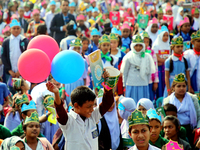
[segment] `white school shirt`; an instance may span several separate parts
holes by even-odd
[[[68,113],[68,119],[66,125],[61,125],[59,122],[59,125],[62,131],[65,138],[65,150],[98,150],[98,133],[96,125],[97,123],[102,117],[100,113],[99,106],[97,106],[92,113],[91,117],[86,119],[83,121],[79,114],[75,113],[73,110]]]
[[[45,22],[47,27],[47,31],[49,35],[51,33],[50,28],[51,22],[54,16],[54,12],[53,14],[51,10],[50,12],[46,13],[45,18]]]
[[[197,70],[197,87],[199,92],[200,88],[200,57],[199,59],[200,55],[198,58],[198,54],[197,56],[193,50],[188,50],[184,52],[184,57],[189,61],[190,65],[190,77],[192,76],[192,72],[193,73],[196,68]],[[198,65],[195,66],[195,65],[197,61],[198,59]]]
[[[148,149],[149,150],[160,150],[160,149],[156,147],[151,145],[150,143]],[[135,144],[134,146],[127,150],[138,150],[138,149]]]
[[[10,39],[9,46],[10,50],[9,48],[10,53],[10,57],[11,67],[12,71],[17,72],[18,70],[18,65],[17,67],[18,61],[18,60],[21,54],[20,45],[19,46],[20,42],[21,36],[19,35],[16,37],[11,34]]]

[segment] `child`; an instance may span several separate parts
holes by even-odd
[[[161,8],[157,11],[158,19],[159,24],[161,24],[161,22],[163,19],[163,13],[164,15],[162,8]]]
[[[90,37],[88,28],[86,26],[84,23],[85,22],[85,18],[84,15],[80,14],[79,17],[78,15],[76,19],[78,27],[79,28],[81,29],[81,34],[82,32],[83,36],[85,36],[89,38]]]
[[[183,20],[183,14],[184,16],[183,7],[179,7],[178,10],[175,22],[176,27],[178,28],[180,21]]]
[[[8,12],[4,12],[3,17],[4,22],[6,22],[6,24],[10,24],[11,20],[11,16],[16,12],[14,12],[15,8],[13,0],[12,2],[11,0],[8,4]]]
[[[155,51],[157,57],[158,65],[159,85],[158,83],[157,98],[164,96],[163,95],[165,82],[164,79],[165,75],[164,74],[164,63],[166,59],[170,56],[170,51],[169,38],[169,34],[168,30],[166,26],[162,26],[161,31],[160,29],[160,33],[157,38],[154,44],[153,45],[152,49]]]
[[[178,143],[183,145],[184,149],[185,150],[192,150],[192,149],[189,143],[183,140],[179,137],[180,127],[180,123],[178,119],[174,116],[166,116],[163,122],[163,126],[165,134],[165,136],[167,139],[172,140],[178,142]]]
[[[40,133],[40,128],[39,119],[38,115],[36,111],[35,111],[33,112],[32,112],[30,116],[25,119],[23,126],[23,130],[25,134],[25,136],[23,140],[31,149],[49,150],[54,150],[54,149],[47,139],[43,137],[44,138],[38,138],[38,137]]]
[[[174,52],[173,55],[168,58],[165,62],[165,81],[166,85],[164,93],[164,97],[166,97],[171,94],[171,88],[170,88],[172,84],[175,74],[176,75],[180,73],[184,73],[186,76],[188,83],[188,91],[191,92],[190,87],[191,87],[190,80],[189,70],[190,68],[188,61],[183,57],[183,38],[181,37],[176,37],[178,38],[173,38],[171,44],[171,48],[173,51]]]
[[[169,142],[170,141],[166,139],[162,137],[161,137],[160,133],[162,129],[162,125],[161,116],[158,115],[156,111],[157,110],[151,109],[150,109],[147,111],[147,115],[149,119],[149,125],[151,130],[150,131],[150,140],[149,142],[150,144],[155,146],[159,148],[163,148],[161,147]]]
[[[30,6],[28,2],[25,2],[23,6],[24,6],[25,11],[24,14],[24,18],[28,21],[30,21],[31,17],[31,15]]]
[[[3,20],[3,14],[0,10],[0,36],[2,33],[2,31],[6,25],[5,21],[4,23]]]
[[[200,80],[198,76],[200,61],[199,57],[200,55],[200,30],[196,31],[198,32],[192,34],[191,39],[191,43],[192,43],[194,47],[193,50],[191,49],[184,52],[184,57],[188,60],[190,65],[191,65],[190,73],[191,83],[191,91],[192,93],[197,92],[199,92],[200,88]]]
[[[152,57],[147,53],[145,53],[145,45],[143,40],[140,35],[137,35],[133,37],[133,40],[131,44],[131,51],[133,52],[129,52],[124,58],[121,67],[121,71],[123,74],[123,86],[126,87],[126,97],[130,97],[134,99],[136,103],[142,98],[149,98],[149,90],[148,86],[150,75],[153,73],[155,73],[155,66]]]
[[[112,90],[108,91],[105,88],[102,102],[100,105],[93,109],[93,107],[96,96],[93,91],[88,88],[89,87],[82,86],[75,88],[71,94],[71,100],[74,107],[69,113],[66,113],[66,112],[63,106],[63,102],[60,99],[59,95],[59,91],[52,83],[48,82],[47,85],[47,89],[54,93],[55,95],[55,100],[54,104],[56,108],[57,115],[57,119],[59,123],[59,125],[64,135],[66,143],[65,145],[65,149],[88,149],[86,150],[92,149],[90,150],[98,149],[98,132],[96,126],[96,124],[103,115],[107,112],[114,102],[114,99]],[[105,78],[109,77],[108,73],[105,69],[104,71],[103,78]]]
[[[154,49],[153,51],[150,47],[151,40],[147,32],[145,30],[143,33],[142,31],[142,36],[144,40],[145,48],[146,51],[145,52],[150,54],[152,57],[154,61],[156,71],[153,75],[152,73],[151,76],[149,83],[149,88],[150,100],[152,100],[152,102],[155,98],[155,91],[157,90],[159,81],[158,75],[158,71],[157,58],[155,52],[154,54]]]
[[[142,114],[143,113],[137,110],[136,110],[130,115],[128,120],[129,122],[129,134],[135,144],[134,146],[129,149],[130,150],[160,150],[160,149],[155,147],[150,144],[149,145],[150,135],[150,129],[149,122],[147,116]]]
[[[168,103],[174,104],[177,107],[178,111],[178,118],[182,126],[186,128],[187,132],[187,136],[191,144],[193,143],[193,138],[192,131],[193,133],[196,129],[196,127],[199,128],[200,126],[200,109],[197,98],[193,95],[186,92],[187,85],[187,81],[185,79],[185,75],[181,73],[177,75],[176,75],[172,84],[172,92],[175,92],[171,94],[171,95],[164,99],[163,103],[164,105]]]
[[[147,111],[152,108],[153,110],[154,108],[152,101],[146,98],[143,98],[139,100],[137,104],[137,109],[143,113],[143,115],[146,115]]]
[[[24,15],[24,7],[20,7],[18,8],[19,20],[20,24],[22,28],[22,34],[26,33],[27,31],[28,26],[28,22],[25,20]]]
[[[99,14],[99,9],[96,7],[95,6],[92,10],[92,14],[93,18],[92,19],[96,21],[96,18]]]
[[[71,2],[69,5],[69,13],[74,16],[75,19],[77,15],[75,11],[76,9],[76,3],[75,2]]]
[[[47,6],[47,4],[46,0],[43,0],[41,3],[42,8],[40,14],[41,18],[45,17],[46,10]]]
[[[124,44],[125,46],[125,44],[129,46],[130,47],[131,42],[131,38],[129,37],[130,35],[130,27],[127,23],[123,23],[122,28],[121,26],[122,38],[122,44]]]
[[[100,36],[100,35],[99,31],[95,28],[93,30],[92,28],[91,35],[91,42],[89,46],[87,54],[89,54],[93,52],[98,49],[99,42]]]

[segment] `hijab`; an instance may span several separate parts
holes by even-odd
[[[143,98],[139,100],[137,104],[137,110],[141,104],[141,106],[142,106],[147,110],[151,109],[149,108],[155,109],[153,105],[152,101],[146,98]]]
[[[183,7],[179,7],[178,10],[175,22],[177,27],[178,26],[179,26],[180,21],[183,20],[183,16],[180,15],[180,12],[183,11]]]
[[[146,29],[145,31],[147,32],[149,36],[152,41],[152,46],[155,41],[158,35],[158,30],[156,33],[152,33],[151,30],[151,29],[153,25],[154,24],[150,24]]]

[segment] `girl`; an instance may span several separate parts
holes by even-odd
[[[122,28],[121,26],[122,38],[122,44],[130,45],[128,46],[130,47],[131,42],[130,33],[130,29],[131,29],[129,25],[127,23],[123,23]]]
[[[31,18],[31,16],[30,5],[27,3],[29,2],[25,2],[23,6],[24,6],[25,11],[24,14],[24,18],[27,19],[28,22]]]
[[[3,17],[4,22],[6,22],[6,24],[10,24],[11,20],[11,16],[15,13],[14,10],[15,10],[14,1],[13,3],[12,1],[8,3],[8,12],[4,12]]]
[[[186,92],[187,86],[187,82],[185,79],[185,75],[181,73],[177,75],[176,75],[172,84],[172,91],[173,93],[171,95],[164,99],[163,104],[164,105],[168,103],[172,104],[176,106],[178,111],[177,115],[179,120],[181,124],[181,126],[185,127],[187,131],[187,137],[189,140],[191,145],[193,145],[193,137],[192,132],[194,132],[196,131],[196,127],[199,128],[200,126],[200,109],[197,98],[193,95]]]
[[[165,62],[165,80],[166,86],[164,92],[164,97],[166,97],[171,94],[171,88],[170,88],[172,84],[175,74],[176,75],[180,73],[184,73],[186,76],[188,83],[188,91],[191,92],[190,86],[191,87],[190,81],[189,68],[191,68],[187,65],[189,64],[187,60],[183,57],[183,41],[182,37],[176,37],[178,38],[173,38],[171,44],[171,48],[173,51],[174,52],[173,55],[168,58]]]
[[[137,109],[143,113],[143,115],[146,115],[147,111],[151,108],[154,109],[154,105],[153,105],[152,101],[146,98],[143,98],[139,100],[137,104]]]
[[[170,116],[172,115],[168,116],[167,116],[164,118],[163,125],[164,130],[165,134],[165,138],[169,139],[170,140],[178,142],[178,144],[179,144],[183,145],[184,149],[185,150],[192,150],[192,149],[189,143],[185,141],[179,137],[180,127],[180,123],[178,119],[174,116]]]
[[[151,39],[150,39],[148,34],[145,30],[142,34],[143,40],[144,38],[145,49],[146,51],[145,52],[150,54],[152,57],[154,61],[156,71],[153,75],[152,73],[151,76],[149,83],[149,88],[150,100],[152,100],[152,102],[155,98],[155,91],[157,90],[158,86],[159,79],[158,76],[158,71],[157,58],[155,53],[154,50],[153,51],[150,47]]]
[[[35,111],[31,113],[30,117],[26,117],[25,121],[23,125],[23,129],[25,134],[25,136],[23,140],[32,150],[54,150],[52,146],[46,138],[38,138],[40,131],[40,127],[38,115],[36,111]]]
[[[83,33],[83,36],[85,36],[89,38],[90,37],[88,28],[86,27],[84,23],[85,19],[84,15],[80,14],[82,15],[77,16],[76,20],[77,22],[78,28],[80,28],[82,33]]]
[[[86,79],[88,70],[88,66],[86,60],[84,60],[85,62],[85,70],[81,78],[75,82],[73,83],[68,84],[64,84],[65,90],[62,91],[65,92],[69,95],[66,98],[67,105],[71,102],[71,98],[70,97],[71,93],[75,88],[79,86],[86,85]],[[80,54],[81,56],[82,52],[82,46],[81,39],[77,38],[78,39],[73,40],[70,45],[70,49],[68,50],[73,50]]]
[[[166,26],[162,26],[161,31],[161,32],[158,36],[152,48],[156,54],[158,63],[158,69],[159,81],[157,93],[157,98],[162,97],[163,95],[165,82],[164,79],[164,63],[166,59],[170,56],[170,49],[169,38],[169,34],[168,30]]]
[[[176,18],[175,23],[176,27],[178,27],[181,20],[183,20],[183,14],[184,16],[183,7],[179,7]]]
[[[140,35],[138,35],[133,37],[133,40],[131,44],[131,51],[124,57],[121,68],[121,72],[123,73],[123,86],[126,87],[126,97],[130,97],[134,99],[136,103],[137,103],[140,98],[149,98],[149,90],[148,86],[150,75],[153,73],[155,73],[155,66],[152,58],[149,54],[145,53],[145,45],[143,40]]]
[[[135,144],[134,146],[129,149],[130,150],[160,150],[160,149],[156,147],[149,144],[150,136],[150,131],[149,122],[147,116],[142,114],[142,112],[136,110],[130,115],[128,120],[129,122],[129,134]]]
[[[158,21],[160,25],[162,20],[163,20],[163,16],[164,14],[162,9],[161,8],[157,11],[158,17]]]
[[[158,20],[155,18],[153,18],[153,19],[149,21],[148,26],[145,31],[149,34],[149,36],[152,41],[152,45],[153,45],[158,35]]]

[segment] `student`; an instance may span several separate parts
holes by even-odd
[[[200,80],[198,76],[200,61],[200,56],[199,58],[200,54],[200,30],[196,31],[198,32],[192,34],[191,38],[191,42],[194,47],[193,49],[188,50],[184,52],[184,57],[188,60],[191,67],[190,71],[191,85],[191,91],[192,93],[196,92],[200,90]]]
[[[152,101],[146,98],[142,98],[138,101],[137,105],[137,109],[143,113],[143,115],[146,115],[147,111],[152,108],[153,110],[154,108]]]
[[[134,99],[136,103],[142,98],[149,98],[149,90],[148,86],[150,77],[152,73],[155,73],[155,66],[152,58],[149,53],[145,53],[145,44],[142,42],[144,42],[141,36],[140,35],[136,35],[135,37],[134,35],[131,45],[131,52],[129,52],[124,58],[121,67],[121,71],[123,74],[123,86],[126,87],[126,97],[130,97]]]
[[[3,17],[3,21],[7,23],[5,24],[10,24],[11,20],[11,17],[15,12],[14,13],[15,9],[14,2],[12,1],[11,0],[8,4],[8,12],[4,12]]]
[[[19,6],[18,8],[19,20],[20,24],[22,28],[22,34],[26,33],[27,31],[28,26],[28,22],[25,20],[24,15],[24,7]]]
[[[0,10],[0,36],[2,33],[2,31],[6,25],[5,21],[4,23],[3,20],[3,14]]]
[[[195,132],[197,127],[198,129],[200,126],[200,108],[196,96],[186,92],[187,85],[187,81],[185,79],[185,75],[181,73],[181,74],[176,75],[172,84],[172,91],[173,93],[171,95],[164,99],[163,103],[164,105],[168,103],[174,104],[177,107],[178,111],[177,115],[181,125],[186,128],[187,132],[187,137],[190,142],[191,145],[193,145],[193,137],[192,132]]]
[[[31,17],[31,15],[30,6],[28,2],[26,2],[23,4],[25,12],[24,13],[24,18],[28,21],[30,21]]]
[[[171,90],[171,86],[175,76],[176,75],[180,73],[181,73],[185,74],[187,79],[188,85],[188,91],[191,92],[190,87],[191,87],[190,80],[190,76],[189,72],[190,68],[189,63],[183,56],[183,38],[181,37],[176,37],[178,38],[173,38],[171,42],[171,49],[173,50],[173,54],[165,61],[165,80],[166,86],[164,92],[164,98],[168,96],[172,93]]]
[[[42,10],[41,8],[40,16],[41,18],[45,17],[46,10],[47,6],[47,4],[46,0],[45,0],[41,2]]]
[[[69,5],[69,13],[74,16],[75,19],[77,15],[76,12],[76,3],[75,2],[71,2]]]
[[[86,26],[84,22],[85,22],[85,16],[81,14],[79,15],[78,15],[76,19],[78,27],[79,28],[81,29],[81,34],[82,32],[83,36],[85,36],[89,38],[90,37],[89,32],[89,30]]]
[[[180,21],[183,20],[184,10],[183,12],[183,7],[179,7],[178,10],[176,17],[175,24],[177,28],[178,28]]]
[[[65,149],[85,149],[90,150],[98,149],[98,132],[96,126],[96,124],[99,120],[109,109],[112,105],[114,101],[113,93],[112,90],[108,91],[105,88],[102,102],[100,105],[93,109],[93,107],[96,96],[93,91],[88,88],[89,87],[81,86],[76,88],[71,94],[71,100],[74,107],[74,109],[67,114],[63,106],[63,102],[60,99],[59,95],[59,91],[52,83],[48,82],[47,85],[47,89],[54,93],[55,95],[55,100],[54,104],[56,108],[57,114],[57,118],[60,127],[63,132],[65,139],[66,143],[65,145]],[[108,77],[108,73],[105,69],[104,71],[103,78],[107,78]]]
[[[161,149],[163,145],[167,144],[170,141],[166,139],[162,137],[161,137],[160,133],[162,129],[162,125],[161,116],[158,115],[155,109],[150,109],[147,111],[147,115],[149,119],[150,133],[150,139],[149,143],[152,145],[157,147]]]
[[[178,144],[182,144],[184,148],[184,150],[192,150],[192,149],[189,143],[183,140],[179,137],[180,131],[180,123],[178,119],[174,116],[167,116],[165,118],[164,117],[163,126],[165,134],[165,138],[178,142]]]
[[[91,34],[91,42],[89,46],[87,54],[89,54],[93,52],[98,49],[99,42],[100,36],[100,32],[95,28],[93,29],[92,30],[90,36]]]
[[[40,133],[40,128],[39,119],[38,115],[36,111],[35,111],[31,113],[30,117],[27,116],[24,122],[23,126],[23,130],[25,134],[25,136],[23,140],[31,149],[36,150],[54,150],[54,149],[50,143],[46,138],[42,137],[43,138],[38,138],[38,137]]]
[[[158,21],[160,25],[162,20],[163,20],[163,16],[164,14],[162,8],[161,8],[157,11],[158,17]]]
[[[142,114],[142,112],[136,110],[130,115],[128,120],[129,122],[129,134],[135,144],[134,146],[129,149],[130,150],[160,150],[160,149],[156,147],[149,144],[150,136],[150,129],[149,122],[147,116]]]
[[[122,44],[127,45],[130,47],[131,42],[130,33],[131,33],[130,29],[131,29],[129,25],[127,23],[123,23],[122,28],[121,26],[122,37],[121,42],[122,40]]]

